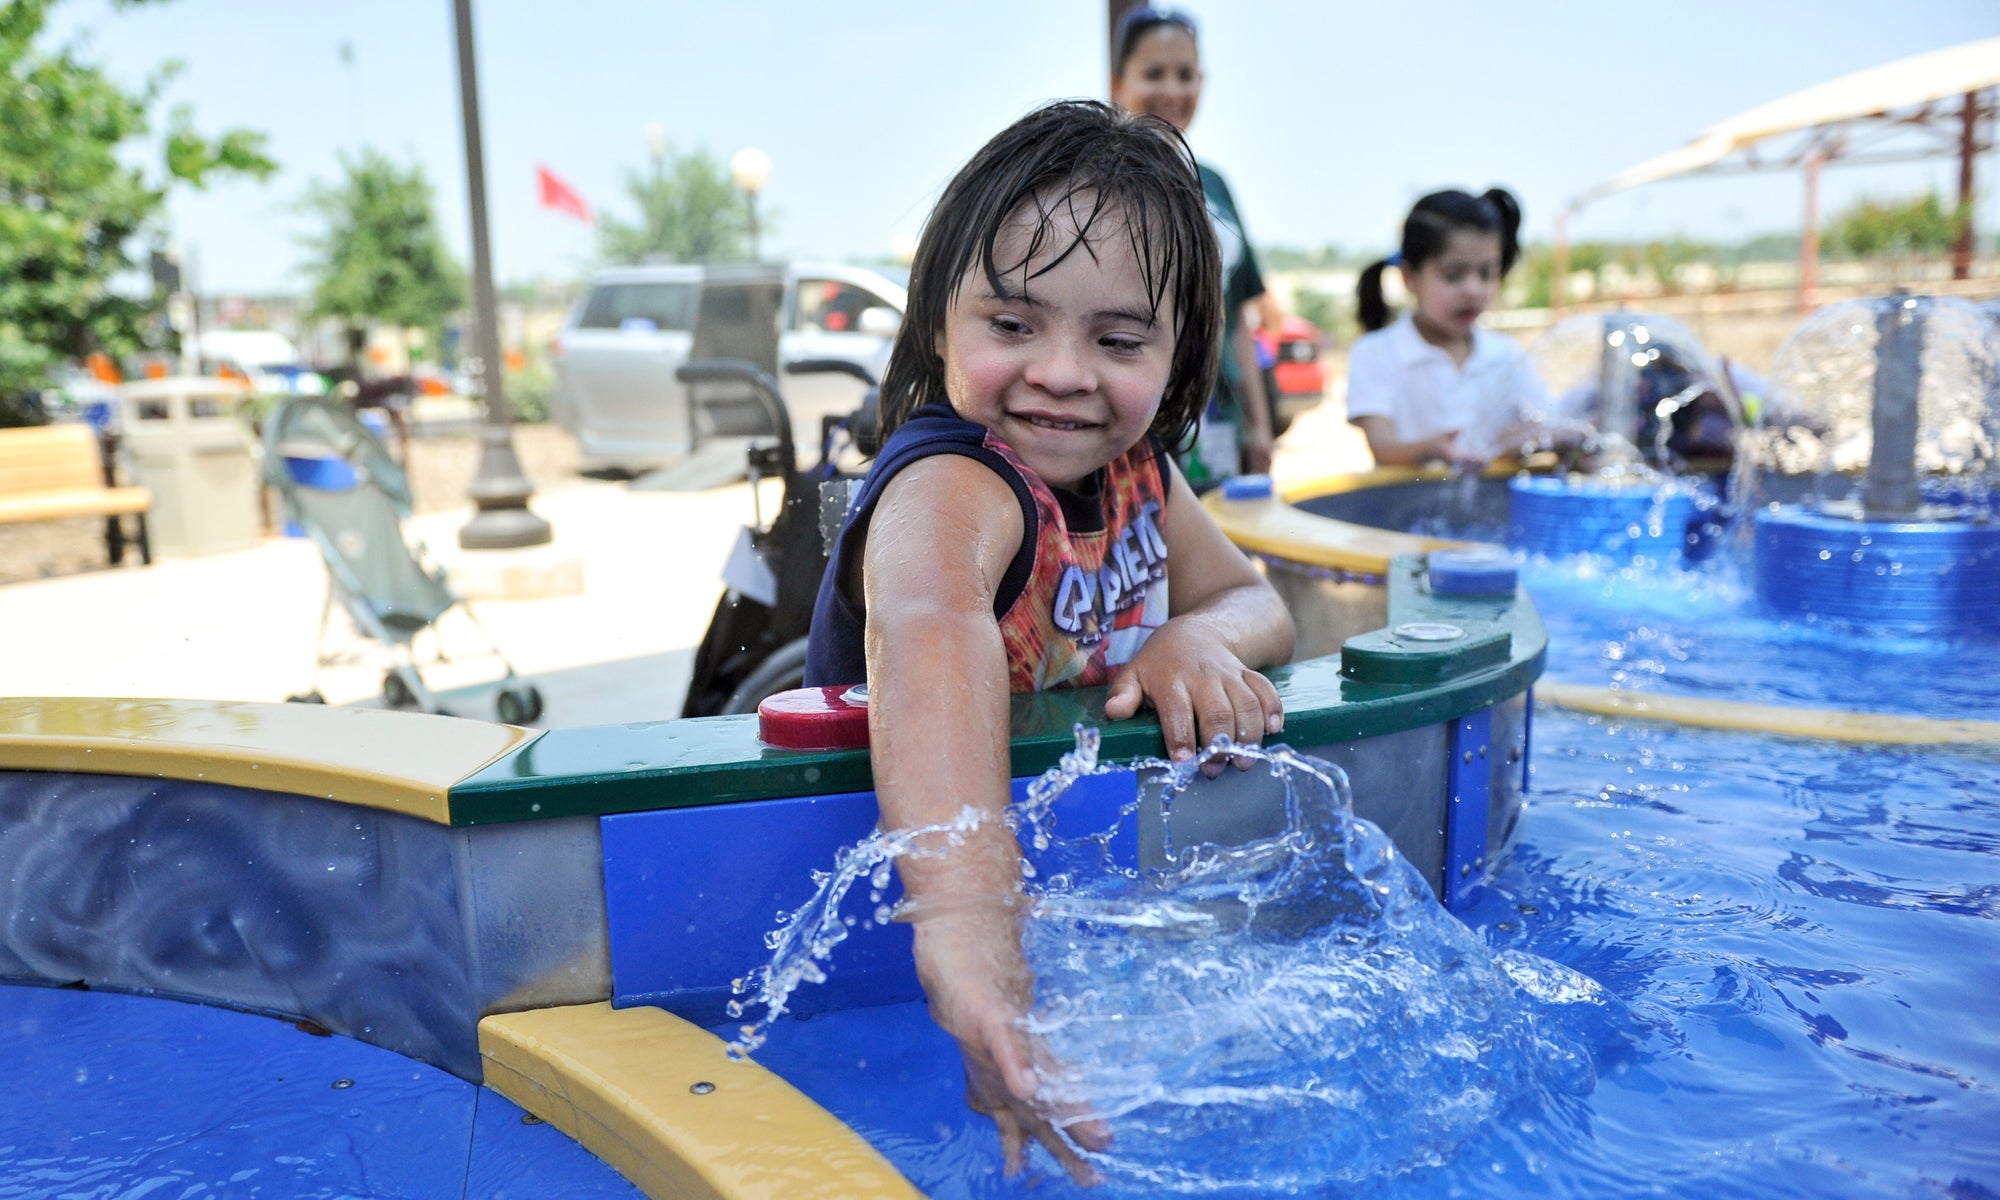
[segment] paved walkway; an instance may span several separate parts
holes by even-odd
[[[282,701],[314,683],[315,637],[326,596],[326,575],[314,545],[303,539],[272,538],[249,550],[187,558],[161,558],[151,565],[0,585],[0,695],[177,698]],[[582,560],[585,588],[581,594],[538,600],[476,602],[475,612],[492,639],[543,692],[547,709],[538,724],[552,729],[678,717],[694,653],[722,590],[720,569],[752,506],[747,483],[699,493],[643,491],[618,483],[583,480],[537,494],[531,506],[551,523],[559,550]],[[1358,434],[1342,420],[1335,402],[1300,415],[1282,447],[1276,473],[1281,477],[1309,477],[1367,464]],[[337,609],[325,642],[335,658],[318,682],[330,704],[378,704],[387,658],[379,645],[357,637]],[[497,678],[499,669],[472,627],[451,613],[438,626],[451,662],[423,668],[426,680],[448,686]],[[460,556],[455,537],[471,513],[463,510],[416,517],[410,527],[448,567]],[[490,700],[453,710],[491,720]],[[765,511],[778,495],[772,482]]]
[[[0,694],[282,701],[313,686],[316,635],[327,592],[326,571],[311,541],[271,537],[252,550],[159,560],[152,565],[0,586],[0,628],[9,631],[0,665]],[[552,523],[559,549],[582,560],[585,588],[582,594],[535,600],[475,602],[479,626],[544,693],[548,728],[677,717],[693,654],[720,593],[719,567],[751,507],[747,484],[694,495],[640,492],[615,483],[587,482],[537,495],[532,507]],[[377,643],[360,639],[337,607],[325,638],[333,659],[318,684],[330,704],[378,703],[388,656]],[[424,669],[425,680],[448,686],[497,678],[500,671],[472,624],[453,611],[437,623],[450,662]],[[448,568],[466,552],[456,549],[456,532],[470,516],[465,510],[416,518],[410,526]],[[491,719],[485,703],[462,714]]]

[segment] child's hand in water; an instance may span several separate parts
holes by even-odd
[[[1121,720],[1135,715],[1144,702],[1155,709],[1170,758],[1187,761],[1221,734],[1240,744],[1259,744],[1264,736],[1283,729],[1283,707],[1274,686],[1260,673],[1248,667],[1221,640],[1206,634],[1198,620],[1174,619],[1153,632],[1136,656],[1114,674],[1105,707],[1106,719]]]
[[[989,901],[972,908],[914,914],[916,963],[933,1019],[957,1040],[965,1065],[968,1107],[993,1119],[1001,1134],[1007,1175],[1021,1172],[1030,1137],[1042,1144],[1078,1185],[1092,1186],[1102,1179],[1079,1155],[1055,1124],[1067,1114],[1046,1112],[1037,1102],[1037,1070],[1056,1070],[1042,1043],[1019,1025],[1032,999],[1033,980],[1021,955],[1018,919],[1012,909]],[[1067,1138],[1093,1153],[1109,1147],[1111,1132],[1102,1120],[1066,1124]]]

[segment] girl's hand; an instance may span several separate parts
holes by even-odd
[[[1106,719],[1121,720],[1135,715],[1143,703],[1150,703],[1157,713],[1169,755],[1175,762],[1188,760],[1218,736],[1227,735],[1236,743],[1253,745],[1283,729],[1283,708],[1274,686],[1262,674],[1246,666],[1222,641],[1206,635],[1198,621],[1176,618],[1156,630],[1134,658],[1114,674],[1105,707]]]
[[[914,914],[916,961],[933,1019],[957,1040],[965,1066],[968,1107],[993,1119],[1001,1134],[1007,1176],[1021,1173],[1029,1137],[1043,1145],[1079,1186],[1093,1186],[1102,1179],[1070,1142],[1096,1153],[1109,1147],[1111,1134],[1103,1120],[1066,1122],[1066,1131],[1056,1126],[1068,1114],[1047,1112],[1037,1103],[1038,1072],[1058,1069],[1041,1042],[1020,1027],[1032,996],[1032,979],[1020,953],[1019,924],[1013,909],[987,904],[959,911]]]

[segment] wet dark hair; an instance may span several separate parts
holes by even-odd
[[[997,291],[1004,293],[1003,277],[1080,231],[1037,275],[1080,251],[1096,257],[1091,236],[1129,237],[1154,314],[1171,297],[1175,316],[1173,360],[1165,393],[1150,430],[1172,449],[1185,444],[1216,381],[1223,324],[1220,255],[1192,155],[1176,129],[1155,117],[1132,115],[1099,101],[1071,100],[1041,106],[994,137],[954,176],[926,222],[911,269],[907,314],[895,340],[881,389],[884,436],[925,403],[949,403],[937,342],[952,304],[975,262]],[[1023,210],[1034,224],[1026,252],[1019,260],[999,262],[996,248],[1004,227]]]
[[[1417,271],[1426,260],[1442,252],[1452,232],[1468,229],[1497,235],[1500,241],[1502,276],[1512,268],[1519,254],[1518,233],[1522,210],[1509,191],[1495,187],[1476,197],[1459,190],[1444,190],[1424,196],[1415,205],[1404,223],[1398,257],[1377,261],[1362,272],[1357,285],[1357,315],[1364,330],[1375,331],[1388,324],[1389,314],[1380,279],[1385,268],[1398,264]]]
[[[1142,4],[1125,12],[1119,19],[1113,38],[1113,79],[1120,76],[1139,42],[1145,35],[1161,27],[1174,27],[1182,30],[1199,44],[1199,33],[1196,23],[1190,15],[1175,9]]]

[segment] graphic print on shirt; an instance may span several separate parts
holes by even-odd
[[[1102,530],[1071,530],[1056,496],[996,438],[987,444],[1018,468],[1027,482],[1037,508],[1035,559],[1026,587],[1000,621],[1009,661],[1011,690],[1041,690],[1058,686],[1095,686],[1108,682],[1110,671],[1130,660],[1168,616],[1167,549],[1162,528],[1166,489],[1153,448],[1145,442],[1101,471]]]

